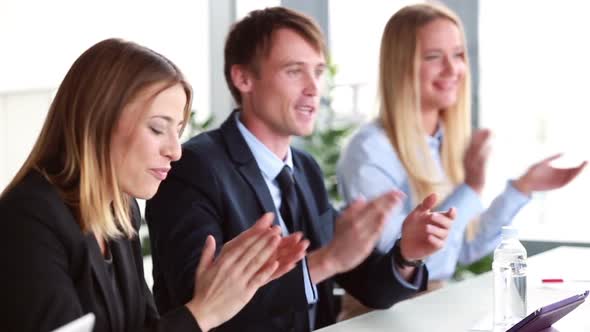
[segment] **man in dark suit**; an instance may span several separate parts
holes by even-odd
[[[150,230],[154,268],[154,294],[158,308],[163,313],[188,300],[192,293],[194,272],[206,236],[212,234],[218,243],[225,243],[248,228],[265,212],[274,212],[285,235],[300,230],[311,242],[309,254],[295,269],[260,289],[252,300],[238,315],[216,330],[223,331],[308,331],[334,323],[339,309],[332,290],[335,281],[368,307],[386,308],[424,288],[428,273],[420,261],[443,246],[455,210],[442,213],[430,212],[437,199],[432,194],[410,214],[403,225],[402,238],[386,256],[373,251],[388,212],[403,198],[399,192],[391,191],[369,202],[359,200],[339,215],[330,205],[320,169],[311,156],[290,146],[291,137],[311,134],[319,106],[320,84],[325,68],[325,48],[323,38],[315,23],[305,16],[284,8],[277,7],[253,12],[233,26],[226,42],[225,53],[225,76],[231,91],[240,108],[229,116],[219,129],[199,135],[185,144],[181,160],[174,164],[167,180],[163,182],[157,195],[147,204],[146,217]]]

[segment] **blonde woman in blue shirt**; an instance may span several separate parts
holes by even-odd
[[[392,189],[402,190],[408,196],[401,210],[391,216],[377,246],[378,251],[387,252],[399,237],[404,218],[428,193],[435,192],[444,197],[438,209],[457,208],[458,215],[452,227],[445,247],[426,259],[430,281],[443,281],[451,278],[458,263],[468,264],[476,261],[493,251],[500,240],[502,226],[510,224],[514,216],[529,200],[532,192],[560,188],[575,178],[585,165],[569,169],[558,169],[550,166],[550,162],[559,156],[553,156],[533,165],[519,178],[508,182],[504,191],[485,210],[480,198],[485,182],[485,167],[489,152],[489,130],[478,130],[472,134],[470,124],[470,75],[464,33],[459,17],[447,8],[431,4],[419,4],[406,7],[394,14],[386,25],[381,42],[379,77],[379,116],[375,121],[364,126],[353,138],[343,153],[338,166],[338,178],[344,198],[349,202],[360,196],[370,198]]]

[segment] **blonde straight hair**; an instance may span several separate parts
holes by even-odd
[[[130,219],[130,198],[120,189],[115,168],[111,158],[111,137],[125,107],[144,90],[157,84],[163,84],[160,91],[180,83],[184,88],[187,98],[184,117],[185,123],[188,119],[192,100],[192,90],[181,72],[172,62],[156,52],[134,43],[116,39],[107,39],[91,47],[80,56],[71,67],[61,84],[52,103],[40,134],[26,161],[3,192],[2,197],[32,172],[37,171],[56,187],[62,198],[70,208],[84,233],[92,232],[98,237],[106,239],[122,236],[132,237],[135,232]]]
[[[444,6],[427,3],[404,7],[392,16],[385,27],[381,42],[379,76],[379,120],[408,174],[414,201],[419,202],[431,192],[436,192],[444,197],[448,194],[451,187],[464,181],[463,155],[471,134],[470,121],[470,77],[467,53],[465,59],[467,68],[463,82],[459,89],[458,102],[453,106],[443,111],[441,118],[445,133],[441,149],[442,166],[446,177],[439,177],[425,138],[427,134],[422,126],[421,115],[419,70],[420,56],[419,51],[420,47],[417,36],[420,28],[437,19],[445,19],[454,23],[462,34],[465,47],[465,35],[459,18],[450,10]]]

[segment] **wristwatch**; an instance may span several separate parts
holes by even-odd
[[[393,249],[393,258],[395,265],[396,265],[401,268],[406,267],[420,267],[424,264],[423,260],[415,260],[411,261],[404,258],[401,253],[400,244],[400,240],[402,239],[398,239],[395,243]]]

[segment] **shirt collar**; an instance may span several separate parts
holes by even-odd
[[[284,161],[279,158],[254,135],[246,127],[241,121],[240,118],[241,112],[235,112],[235,121],[240,132],[244,138],[264,176],[273,181],[281,171],[285,165],[289,166],[292,171],[294,171],[291,148],[288,148],[286,157]]]
[[[427,136],[427,142],[429,147],[437,150],[441,147],[442,141],[444,137],[444,125],[440,121],[437,126],[437,130],[436,131],[432,136],[428,135]]]

